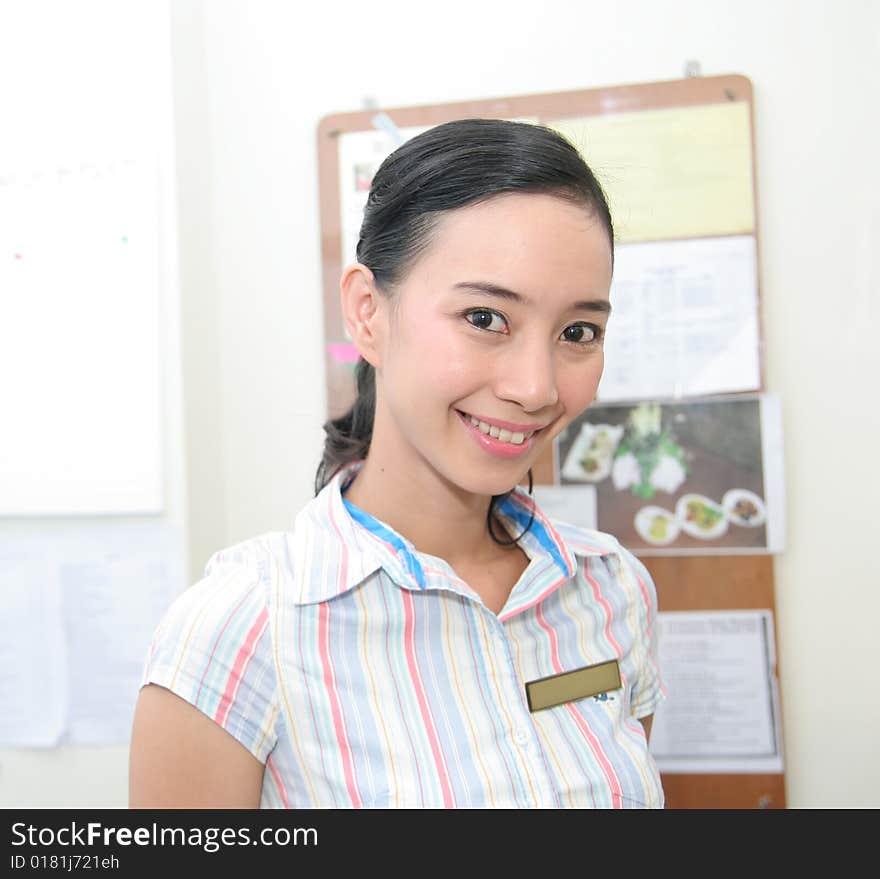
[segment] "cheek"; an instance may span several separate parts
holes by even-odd
[[[485,368],[476,362],[473,345],[469,345],[455,332],[434,321],[431,331],[399,338],[400,344],[394,352],[394,372],[397,383],[408,388],[410,398],[418,408],[419,401],[426,402],[432,398],[443,397],[452,399],[471,392],[475,375],[485,375]]]
[[[604,354],[600,352],[586,364],[573,365],[560,373],[558,387],[559,395],[569,417],[575,417],[588,407],[594,400],[603,369],[604,363]]]

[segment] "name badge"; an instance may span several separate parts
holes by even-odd
[[[621,683],[618,663],[615,659],[529,682],[525,684],[529,710],[533,712],[607,692],[621,687]]]

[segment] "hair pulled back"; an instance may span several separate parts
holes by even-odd
[[[579,205],[598,217],[607,231],[613,254],[613,225],[606,198],[598,181],[576,148],[563,135],[542,125],[504,120],[475,118],[442,123],[408,140],[385,158],[372,179],[356,251],[357,260],[371,270],[378,290],[389,296],[430,244],[437,221],[443,213],[506,193],[550,194]],[[376,397],[374,367],[361,357],[355,367],[357,397],[350,410],[339,418],[328,420],[323,426],[326,435],[322,459],[316,474],[315,491],[316,495],[344,465],[366,457],[371,443]],[[489,532],[496,542],[505,546],[517,541],[500,539],[492,529],[494,505],[506,494],[493,496],[488,513]],[[532,474],[529,470],[529,489],[532,493]]]

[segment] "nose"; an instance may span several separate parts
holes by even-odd
[[[495,386],[495,393],[499,398],[513,402],[528,412],[536,412],[548,407],[555,406],[559,399],[557,383],[556,365],[553,352],[544,344],[537,343],[531,344],[511,345],[499,359],[496,365]]]

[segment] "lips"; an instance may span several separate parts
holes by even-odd
[[[520,424],[487,417],[474,413],[466,412],[462,410],[456,410],[462,415],[467,418],[473,418],[483,422],[490,426],[510,431],[512,433],[521,433],[525,434],[536,433],[546,427],[546,425],[538,424]]]
[[[504,459],[520,458],[528,454],[534,447],[538,435],[543,429],[527,434],[512,432],[492,426],[490,432],[486,432],[487,423],[484,423],[482,428],[476,424],[471,416],[459,410],[454,410],[467,432],[484,451],[497,458]]]
[[[466,412],[462,409],[457,409],[466,418],[473,418],[495,427],[502,428],[511,431],[511,433],[518,431],[521,433],[536,433],[548,425],[545,424],[521,424],[511,421],[503,421],[499,418],[488,418],[484,415],[480,415],[475,412]]]
[[[459,415],[475,428],[484,434],[505,443],[510,443],[517,446],[531,438],[542,426],[534,424],[518,424],[508,421],[491,420],[457,410]]]

